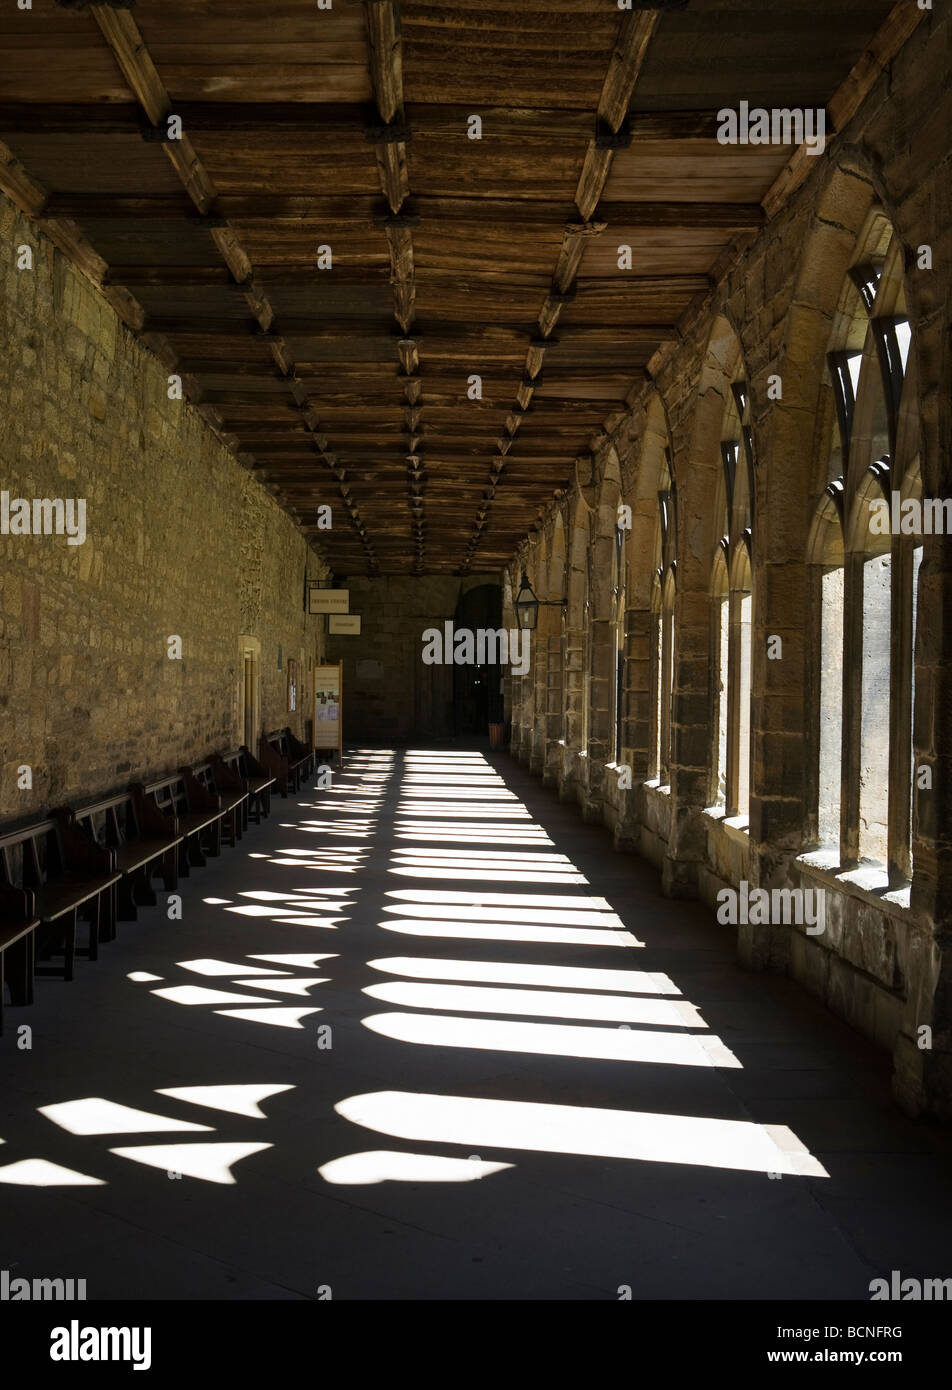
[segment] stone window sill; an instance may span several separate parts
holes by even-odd
[[[742,843],[749,841],[749,818],[746,813],[730,817],[726,816],[722,807],[713,806],[704,809],[703,814],[706,818],[719,828],[723,828],[730,837]]]
[[[881,864],[868,861],[850,869],[840,868],[838,851],[828,849],[819,849],[799,856],[796,861],[798,868],[819,882],[875,906],[888,910],[894,915],[908,919],[911,912],[911,884],[904,884],[890,888],[886,868]]]

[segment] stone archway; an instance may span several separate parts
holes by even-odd
[[[670,834],[662,871],[665,891],[674,896],[697,892],[699,867],[706,860],[707,838],[701,812],[713,801],[714,696],[711,600],[711,577],[720,530],[718,510],[711,501],[723,496],[721,441],[732,399],[731,386],[742,364],[741,346],[728,320],[721,315],[712,323],[702,364],[688,436],[674,455],[674,472],[679,481],[678,583],[675,599],[676,651],[673,672],[670,779],[671,793]]]

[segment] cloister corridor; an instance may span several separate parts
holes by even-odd
[[[613,851],[605,829],[587,825],[506,755],[450,746],[352,749],[331,788],[275,801],[270,819],[181,885],[182,920],[169,920],[165,894],[72,982],[38,981],[31,1048],[20,1048],[15,1015],[2,1040],[6,1082],[0,1107],[0,1177],[5,1207],[0,1264],[14,1276],[82,1274],[91,1299],[305,1299],[529,1299],[868,1299],[870,1281],[896,1268],[913,1277],[940,1272],[952,1225],[950,1146],[943,1130],[905,1120],[891,1102],[880,1054],[804,992],[782,978],[746,974],[736,963],[730,934],[699,904],[665,900],[650,867]]]

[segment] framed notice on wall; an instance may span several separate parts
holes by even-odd
[[[315,586],[311,585],[308,590],[308,613],[312,615],[327,614],[347,614],[349,610],[349,590],[335,589]]]
[[[359,635],[361,631],[361,615],[330,615],[327,620],[328,624],[328,634],[333,635]]]
[[[314,744],[316,750],[337,748],[339,763],[342,763],[342,662],[330,665],[320,665],[315,668],[314,703]]]

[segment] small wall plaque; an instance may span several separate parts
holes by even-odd
[[[308,589],[308,613],[312,615],[319,614],[347,614],[349,610],[349,590],[313,587]]]

